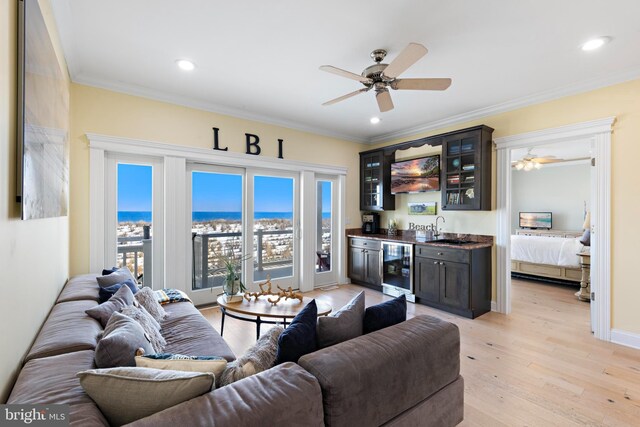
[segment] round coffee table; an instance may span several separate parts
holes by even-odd
[[[293,319],[313,298],[304,297],[302,303],[296,299],[280,300],[277,305],[273,305],[267,301],[266,297],[260,297],[257,301],[253,297],[250,302],[243,298],[242,302],[226,302],[223,295],[217,298],[217,302],[220,308],[222,314],[220,335],[223,336],[225,317],[228,316],[240,320],[256,323],[256,340],[260,335],[260,328],[261,324],[278,324],[282,323],[285,328],[287,327],[288,319]],[[332,310],[332,307],[328,304],[318,300],[316,300],[318,316],[328,315]],[[280,319],[278,321],[270,320],[263,320],[262,318]],[[256,318],[250,317],[245,316],[253,316]]]

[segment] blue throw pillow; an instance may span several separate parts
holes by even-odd
[[[131,280],[129,279],[123,282],[103,288],[101,287],[99,290],[99,303],[103,303],[107,301],[123,286],[129,287],[133,294],[138,293],[138,288],[136,284]]]
[[[283,331],[278,340],[278,346],[276,358],[276,365],[286,362],[297,362],[299,358],[306,354],[317,351],[316,336],[317,308],[315,300],[311,300],[294,318],[289,326]]]
[[[404,294],[389,301],[388,301],[369,307],[365,311],[363,325],[363,330],[364,334],[376,331],[402,322],[406,320],[406,298]]]
[[[102,270],[102,274],[103,276],[108,275],[118,270],[118,267],[113,267],[110,269],[104,269]]]

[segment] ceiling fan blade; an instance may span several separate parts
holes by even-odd
[[[537,163],[544,164],[545,164],[561,162],[565,162],[567,160],[561,159],[554,159],[542,157],[540,158],[535,158],[531,160]]]
[[[376,98],[380,111],[381,112],[391,111],[394,107],[390,94],[387,90],[383,90],[376,93]]]
[[[449,78],[415,78],[413,79],[398,79],[391,82],[390,86],[396,90],[446,90],[451,84],[452,80]]]
[[[366,92],[370,89],[368,88],[363,88],[356,91],[347,94],[337,98],[333,99],[322,104],[324,106],[332,105],[339,102],[362,93]]]
[[[416,43],[409,43],[409,45],[401,51],[399,55],[389,64],[383,72],[384,76],[391,78],[396,78],[421,58],[428,52],[427,48],[420,44]]]
[[[543,164],[555,163],[570,162],[588,160],[590,159],[590,157],[570,158],[566,159],[560,158],[548,158],[551,157],[556,157],[554,156],[546,156],[543,158],[537,158],[533,160],[537,162]]]
[[[371,79],[357,74],[328,65],[324,65],[319,67],[320,70],[334,74],[364,83],[372,83]]]

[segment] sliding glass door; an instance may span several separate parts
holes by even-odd
[[[249,205],[252,212],[248,231],[252,233],[252,246],[253,260],[252,279],[254,283],[263,283],[270,278],[274,291],[277,286],[298,288],[298,237],[297,233],[299,220],[298,209],[299,204],[297,186],[297,177],[292,174],[250,171],[248,177]]]
[[[277,286],[298,288],[298,239],[296,234],[298,217],[297,177],[293,174],[276,174],[242,169],[193,164],[188,167],[187,187],[190,194],[188,205],[191,249],[191,271],[190,296],[196,304],[214,303],[221,291],[226,275],[223,258],[232,259],[238,264],[237,274],[248,289],[258,289],[258,284],[270,279],[275,291]]]
[[[163,186],[163,165],[160,159],[139,156],[119,155],[110,155],[105,157],[105,220],[104,261],[101,268],[124,267],[129,269],[139,284],[158,290],[164,286],[163,269],[164,265]]]
[[[315,277],[314,282],[315,286],[334,284],[338,282],[334,259],[335,255],[338,253],[335,235],[338,228],[337,223],[338,218],[337,209],[337,182],[335,177],[327,177],[317,176],[315,186],[316,195],[315,214],[315,256]]]
[[[244,253],[244,203],[243,199],[244,189],[244,169],[239,169],[195,165],[189,168],[188,179],[191,189],[190,212],[192,268],[190,296],[198,304],[202,304],[214,302],[221,289],[226,276],[223,260],[226,257],[238,262],[239,266],[238,274],[244,283],[241,261]]]

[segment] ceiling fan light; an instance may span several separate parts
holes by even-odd
[[[534,167],[532,162],[528,161],[527,161],[524,166],[524,170],[527,171],[531,171],[533,168]]]
[[[178,59],[180,60],[176,60],[176,63],[179,68],[184,71],[191,71],[195,69],[195,64],[191,61],[184,59]]]
[[[524,168],[524,165],[522,161],[518,161],[515,165],[516,170],[520,171],[521,170]]]
[[[541,163],[535,162],[534,165],[535,169],[539,169],[538,170],[542,168],[543,165]]]
[[[597,49],[603,46],[610,41],[610,37],[599,37],[590,40],[581,45],[581,49],[584,51],[592,51]]]

